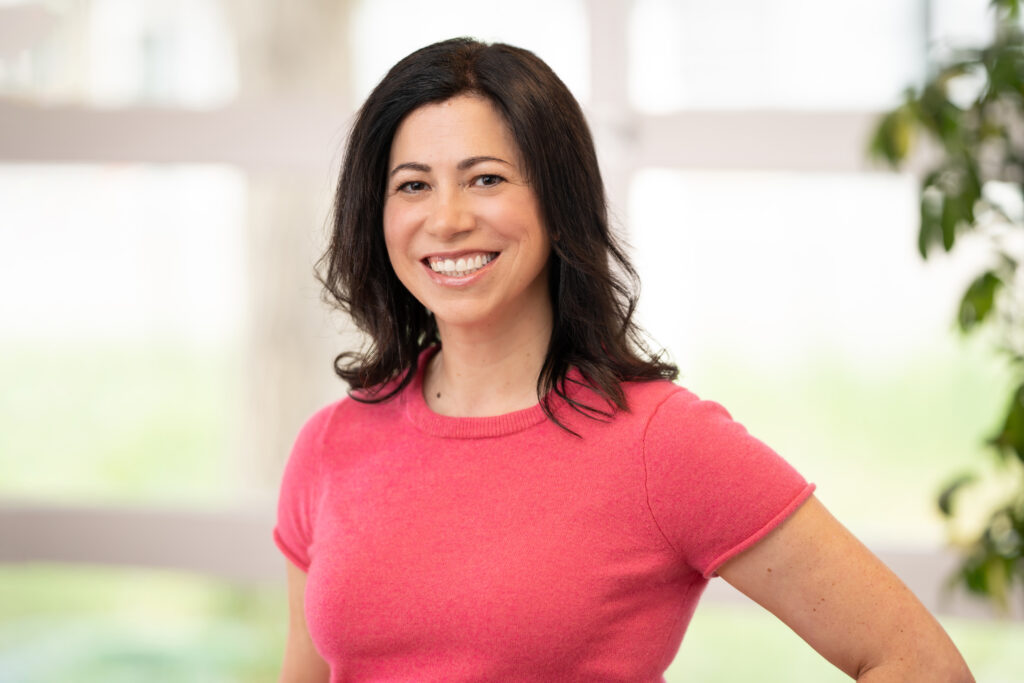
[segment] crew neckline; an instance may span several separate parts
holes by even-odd
[[[527,408],[495,416],[479,417],[457,417],[441,415],[435,412],[427,405],[423,392],[423,383],[426,366],[433,355],[440,349],[439,345],[423,350],[419,357],[416,375],[404,392],[406,415],[411,422],[422,431],[435,436],[449,438],[487,438],[501,436],[525,430],[544,421],[548,418],[539,403]]]

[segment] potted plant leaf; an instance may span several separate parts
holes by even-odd
[[[995,431],[986,439],[991,462],[953,478],[938,496],[937,504],[952,531],[962,513],[957,502],[972,490],[999,491],[986,505],[985,523],[971,535],[953,540],[963,550],[960,566],[950,582],[988,599],[1005,613],[1015,590],[1024,585],[1024,281],[1019,270],[1024,254],[1024,111],[1024,31],[1021,26],[1020,0],[991,0],[990,9],[996,27],[990,45],[978,48],[949,50],[931,63],[925,85],[907,91],[901,104],[881,118],[870,142],[870,154],[896,168],[907,163],[917,140],[928,152],[921,184],[918,247],[923,259],[938,250],[953,251],[967,233],[988,250],[988,264],[974,276],[960,300],[957,324],[967,335],[985,334],[1006,357],[1013,388],[1005,401],[1005,411],[994,420]],[[998,477],[1000,487],[983,486]]]

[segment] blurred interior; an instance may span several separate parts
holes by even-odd
[[[312,268],[324,245],[335,176],[352,112],[392,63],[417,47],[460,34],[534,50],[559,73],[584,106],[596,138],[616,224],[628,241],[643,282],[640,322],[681,367],[683,385],[717,401],[818,485],[818,495],[833,513],[882,556],[942,619],[981,681],[1024,680],[1021,619],[996,619],[986,606],[942,589],[955,560],[933,500],[944,481],[979,462],[1008,379],[982,339],[963,340],[952,330],[956,304],[976,257],[969,244],[956,256],[922,262],[916,250],[918,177],[877,168],[867,161],[867,138],[878,116],[924,75],[928,57],[954,46],[980,44],[992,31],[986,0],[863,0],[853,3],[741,0],[524,0],[500,5],[390,0],[0,0],[0,681],[275,681],[286,628],[284,561],[270,541],[278,478],[297,429],[316,408],[345,394],[330,368],[334,354],[359,343],[350,324],[323,304]],[[723,585],[715,585],[691,626],[668,681],[845,681],[783,625]]]

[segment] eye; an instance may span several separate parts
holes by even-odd
[[[474,185],[481,187],[493,187],[505,182],[506,179],[501,176],[494,174],[485,174],[479,176],[474,179]]]
[[[424,181],[408,181],[400,184],[396,189],[397,192],[412,193],[417,193],[426,190],[428,186]]]

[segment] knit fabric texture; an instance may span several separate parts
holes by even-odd
[[[582,437],[575,437],[548,420],[539,406],[495,417],[455,418],[433,414],[422,397],[422,371],[397,398],[381,404],[363,404],[348,398],[318,411],[301,430],[283,476],[274,540],[289,560],[307,573],[305,614],[312,641],[331,668],[331,681],[658,681],[675,656],[706,582],[724,562],[763,538],[810,496],[814,488],[767,446],[754,438],[721,407],[666,381],[624,384],[630,410],[603,421],[586,418],[562,403],[555,405],[556,416]],[[573,397],[603,407],[589,390],[576,387]]]

